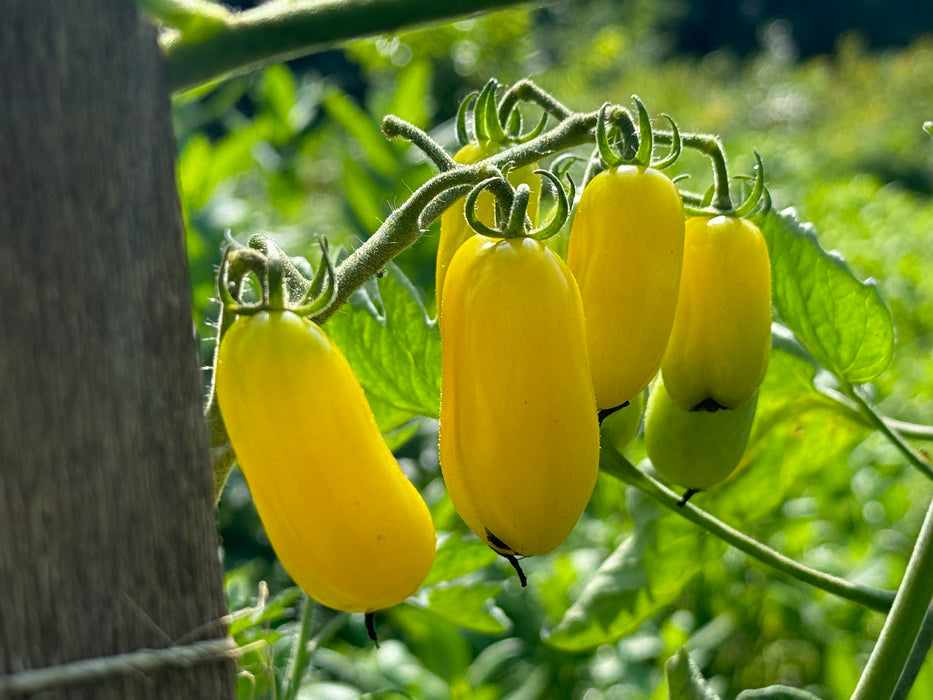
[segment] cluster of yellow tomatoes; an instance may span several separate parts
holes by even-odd
[[[770,351],[771,287],[768,251],[759,229],[744,217],[723,215],[686,218],[679,190],[665,174],[649,166],[623,164],[601,171],[583,189],[572,223],[566,262],[540,239],[512,231],[500,238],[473,232],[459,203],[443,215],[435,282],[443,357],[438,455],[448,494],[467,526],[518,569],[517,557],[549,552],[566,538],[589,501],[598,474],[601,416],[638,399],[652,381],[645,425],[646,450],[661,475],[693,491],[707,488],[731,473],[744,449]],[[435,534],[428,508],[386,448],[360,385],[342,353],[318,326],[284,308],[240,316],[224,335],[217,357],[215,387],[225,425],[268,536],[283,566],[309,595],[331,608],[370,613],[399,603],[418,588],[434,562]],[[529,213],[536,213],[540,186],[529,167],[509,173],[513,185],[524,184]],[[497,145],[469,144],[455,158],[463,163],[490,157]],[[495,219],[492,193],[472,197],[476,218]]]

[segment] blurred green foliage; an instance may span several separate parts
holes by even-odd
[[[453,149],[456,101],[494,76],[507,83],[529,75],[573,109],[588,110],[638,94],[653,113],[671,113],[683,129],[721,134],[735,173],[751,172],[753,147],[761,153],[777,210],[792,205],[803,219],[814,222],[823,248],[839,250],[858,277],[873,276],[892,314],[896,337],[893,360],[873,385],[886,414],[923,423],[933,411],[933,144],[919,126],[933,115],[933,38],[919,40],[904,48],[875,53],[855,34],[838,37],[834,53],[795,61],[793,38],[780,23],[760,26],[758,50],[745,59],[721,49],[700,57],[673,54],[668,27],[679,10],[676,3],[593,1],[534,10],[520,9],[350,45],[343,51],[355,77],[296,62],[177,97],[174,106],[182,194],[197,326],[208,366],[212,349],[214,277],[226,231],[241,243],[256,230],[270,233],[289,253],[317,263],[316,233],[327,236],[333,248],[353,249],[433,171],[412,147],[383,139],[378,124],[387,112],[405,117]],[[425,495],[444,540],[428,583],[410,602],[377,616],[381,646],[369,644],[361,619],[319,611],[318,628],[324,631],[300,698],[403,697],[432,698],[666,698],[664,663],[683,646],[710,689],[723,698],[775,683],[806,689],[826,700],[849,697],[884,617],[774,573],[605,474],[571,539],[552,554],[524,561],[529,587],[521,590],[510,567],[468,533],[443,491],[436,455],[437,335],[431,318],[436,225],[398,259],[387,276],[366,285],[332,321],[333,332],[363,381],[403,468]],[[795,354],[776,348],[764,386],[751,446],[736,476],[695,500],[714,515],[805,564],[876,588],[896,588],[927,504],[930,483],[908,468],[894,448],[814,391],[814,368]],[[273,595],[263,608],[244,612],[231,629],[240,643],[266,638],[270,645],[243,658],[240,698],[266,698],[286,672],[296,621],[297,592],[274,559],[238,472],[233,472],[219,509],[231,611],[254,607],[260,580],[268,581]],[[686,156],[680,169],[691,174],[690,189],[703,191],[709,170],[699,156]],[[926,664],[910,698],[933,698],[933,664]],[[644,457],[640,438],[625,453],[635,463]]]

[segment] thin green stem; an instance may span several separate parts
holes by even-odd
[[[424,2],[420,0],[304,0],[270,2],[240,13],[231,13],[221,28],[207,35],[169,34],[162,47],[167,61],[170,89],[178,92],[217,79],[243,73],[326,49],[352,39],[396,32],[406,27],[524,4],[530,0],[447,0],[443,2]]]
[[[933,441],[933,426],[919,424],[895,419],[878,414],[881,419],[890,429],[904,438],[928,441]],[[875,427],[875,420],[872,415],[868,415],[860,409],[858,404],[843,394],[827,389],[821,389],[819,393],[831,399],[847,412],[852,419],[868,427]]]
[[[287,674],[288,682],[282,696],[282,700],[295,700],[297,696],[310,660],[309,642],[315,614],[316,605],[306,594],[302,593],[301,620],[299,633],[295,638],[290,657],[290,664]]]
[[[885,700],[891,698],[909,658],[923,620],[933,598],[933,502],[928,509],[905,574],[878,640],[852,696],[852,700]]]
[[[803,565],[781,554],[739,531],[732,528],[691,503],[679,505],[680,496],[638,469],[609,445],[604,445],[601,450],[600,463],[601,470],[635,487],[663,505],[703,528],[739,550],[789,576],[832,594],[876,611],[885,612],[890,609],[895,593],[875,589],[850,582]]]
[[[933,606],[927,610],[909,656],[890,700],[907,700],[910,691],[923,665],[933,643]]]
[[[896,429],[880,415],[870,403],[864,399],[852,385],[848,385],[844,387],[846,394],[857,406],[870,423],[886,436],[891,443],[904,455],[908,462],[928,478],[933,480],[933,469],[928,461],[910,445],[906,441]]]

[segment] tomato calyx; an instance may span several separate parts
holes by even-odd
[[[543,133],[549,117],[547,110],[543,111],[537,124],[530,132],[522,133],[524,122],[521,110],[511,94],[507,94],[499,104],[496,103],[496,91],[501,85],[495,78],[491,78],[480,91],[474,91],[467,95],[459,105],[456,122],[456,133],[460,145],[464,146],[470,143],[482,143],[489,142],[501,145],[519,144],[527,142]],[[473,125],[473,134],[471,135],[468,128],[469,120]]]
[[[321,261],[313,277],[309,279],[303,275],[296,265],[274,241],[262,234],[254,234],[245,246],[230,239],[224,252],[218,276],[218,293],[225,310],[238,315],[250,315],[269,310],[277,311],[288,310],[300,316],[308,317],[324,312],[334,301],[337,289],[336,276],[326,239],[319,237],[318,241],[321,251]],[[246,301],[249,277],[256,280],[260,288],[258,301]]]
[[[669,141],[670,149],[666,155],[658,160],[653,160],[655,139],[650,117],[644,104],[638,97],[633,95],[637,113],[637,134],[635,123],[630,114],[625,108],[605,103],[600,108],[596,126],[596,146],[601,160],[606,168],[614,168],[623,165],[631,165],[662,170],[674,164],[678,159],[682,151],[683,141],[676,123],[668,114],[659,115],[669,122],[671,129]],[[612,141],[616,135],[621,150],[617,151],[613,148]]]
[[[518,185],[514,190],[507,179],[508,167],[501,176],[495,176],[482,181],[473,188],[466,197],[464,205],[464,214],[471,227],[478,233],[493,238],[511,238],[528,237],[537,240],[544,240],[556,234],[568,219],[570,212],[570,203],[575,197],[575,185],[568,175],[569,195],[565,190],[559,178],[549,170],[538,169],[533,172],[549,181],[556,193],[556,203],[554,211],[540,226],[534,227],[527,211],[531,193],[530,187],[524,183]],[[489,226],[480,219],[477,210],[477,199],[484,190],[489,190],[498,201],[496,226]]]
[[[687,141],[687,145],[703,152],[710,158],[713,174],[713,183],[702,196],[682,192],[685,212],[690,216],[716,216],[721,215],[739,218],[749,218],[767,213],[771,207],[771,196],[766,186],[763,161],[757,150],[752,149],[756,163],[753,176],[742,175],[735,178],[742,181],[751,182],[751,189],[745,199],[738,205],[733,205],[730,193],[728,169],[724,152],[721,144],[717,138],[699,136]]]

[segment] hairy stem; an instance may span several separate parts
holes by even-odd
[[[610,446],[604,445],[601,450],[600,469],[637,488],[645,494],[736,548],[783,573],[827,592],[877,611],[884,612],[890,609],[895,593],[875,589],[850,582],[803,565],[781,554],[739,531],[732,528],[690,503],[679,505],[680,496],[638,469]]]

